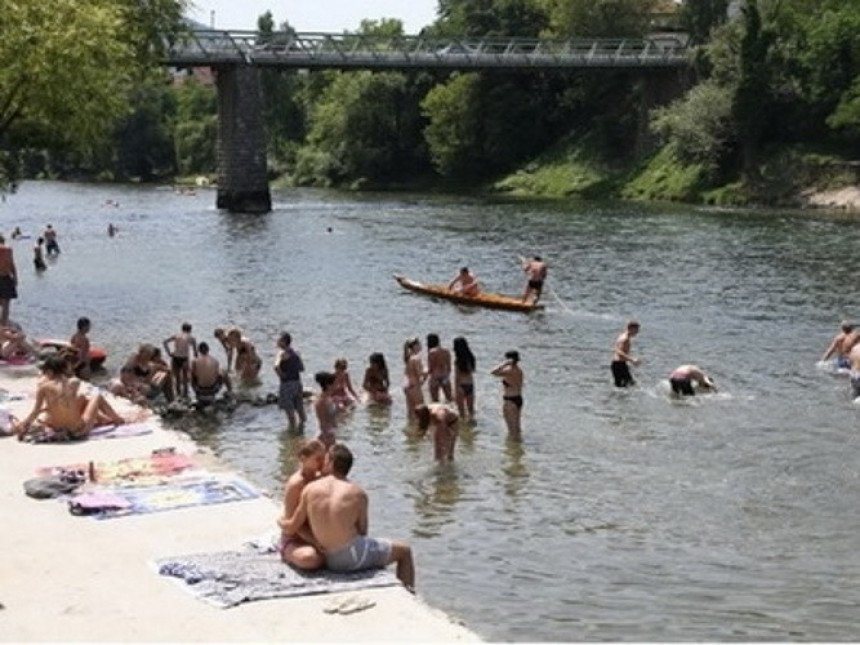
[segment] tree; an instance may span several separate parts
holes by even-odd
[[[681,25],[689,34],[691,44],[700,44],[708,42],[712,29],[726,22],[729,0],[686,0],[681,9]]]
[[[558,38],[577,37],[635,37],[643,35],[649,28],[652,14],[657,0],[545,0],[550,21],[550,34]]]
[[[0,147],[11,167],[16,151],[33,141],[57,149],[93,150],[111,134],[119,118],[129,111],[129,92],[142,70],[151,65],[162,44],[161,34],[176,31],[184,0],[55,0],[49,3],[38,0],[18,0],[6,4],[0,14]],[[5,182],[13,179],[7,172]],[[0,187],[4,184],[4,177],[0,176]]]

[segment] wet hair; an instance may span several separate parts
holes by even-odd
[[[91,323],[90,319],[87,317],[80,317],[77,321],[77,329],[82,332],[86,328],[90,327]]]
[[[347,358],[339,358],[335,360],[334,365],[335,370],[346,370],[348,366]]]
[[[326,450],[325,445],[320,441],[316,439],[311,439],[304,442],[298,452],[298,457],[308,457],[312,455],[317,454]]]
[[[278,341],[286,346],[290,346],[292,341],[291,334],[287,332],[283,332],[280,336]]]
[[[329,453],[331,460],[333,473],[340,476],[346,476],[349,472],[353,463],[353,456],[350,450],[343,444],[337,443],[330,448]]]
[[[334,383],[335,377],[331,372],[321,371],[316,373],[314,378],[317,383],[322,389],[324,391]]]
[[[462,373],[473,373],[476,369],[476,360],[474,355],[471,350],[465,337],[459,336],[454,339],[453,344],[453,349],[455,356],[455,366],[457,370]]]
[[[208,343],[204,342],[202,342],[198,344],[198,349],[199,353],[204,355],[208,355],[210,349]]]
[[[40,370],[43,372],[50,372],[56,375],[62,375],[66,373],[68,364],[68,357],[60,352],[58,352],[47,357],[40,366]]]
[[[213,336],[219,339],[225,335],[225,330],[221,327],[216,327],[213,332]]]
[[[427,349],[431,349],[439,346],[440,342],[439,336],[435,333],[431,333],[426,336]]]
[[[420,404],[414,407],[414,411],[418,422],[418,426],[421,431],[425,431],[429,428],[431,416],[429,407],[425,404]]]
[[[533,258],[534,261],[542,262],[543,261],[541,256],[537,255],[533,256]]]
[[[518,363],[520,360],[520,355],[518,351],[514,350],[511,350],[505,353],[505,358],[510,360],[515,363]]]
[[[420,340],[416,337],[414,337],[409,339],[404,343],[403,356],[404,363],[408,362],[410,355],[410,350],[416,346],[420,347]]]
[[[848,321],[844,321],[841,325],[841,330],[845,333],[849,333],[853,331],[854,329],[854,324]]]
[[[192,330],[192,325],[186,322],[181,325],[181,330],[184,332],[191,332]]]
[[[43,237],[39,237],[37,240],[37,244],[40,245],[44,244],[44,239]]]
[[[142,353],[146,353],[150,358],[157,356],[157,348],[153,345],[148,343],[144,343],[139,346],[138,351],[138,355]]]
[[[460,269],[460,273],[468,273],[469,271],[469,270],[467,266],[462,266]]]
[[[388,371],[386,362],[383,353],[375,352],[370,355],[368,360],[370,364],[375,365],[382,371],[386,379],[388,378]]]

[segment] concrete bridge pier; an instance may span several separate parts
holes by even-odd
[[[217,77],[218,107],[218,156],[219,176],[217,192],[217,208],[239,213],[267,213],[271,211],[271,197],[268,181],[266,154],[267,147],[263,119],[263,101],[258,69],[245,65],[218,68]]]

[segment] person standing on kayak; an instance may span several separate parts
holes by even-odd
[[[472,297],[477,296],[480,291],[479,283],[475,275],[469,271],[468,267],[464,266],[459,271],[457,275],[452,279],[448,285],[448,289],[454,291],[459,291],[462,295]]]

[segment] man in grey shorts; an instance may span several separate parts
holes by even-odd
[[[301,373],[305,369],[300,355],[291,346],[291,335],[284,331],[277,342],[278,350],[275,361],[274,369],[280,381],[278,406],[286,412],[290,430],[295,430],[297,426],[296,420],[298,416],[298,428],[302,428],[306,421],[303,397],[303,388],[301,380]]]
[[[285,533],[295,533],[307,521],[316,540],[322,548],[326,559],[326,565],[330,570],[344,572],[384,567],[396,562],[396,576],[410,591],[414,589],[415,575],[411,547],[405,543],[368,537],[368,501],[367,494],[360,485],[347,479],[353,460],[352,454],[344,444],[334,444],[327,453],[324,469],[325,476],[307,484],[304,488],[298,506],[284,525]]]

